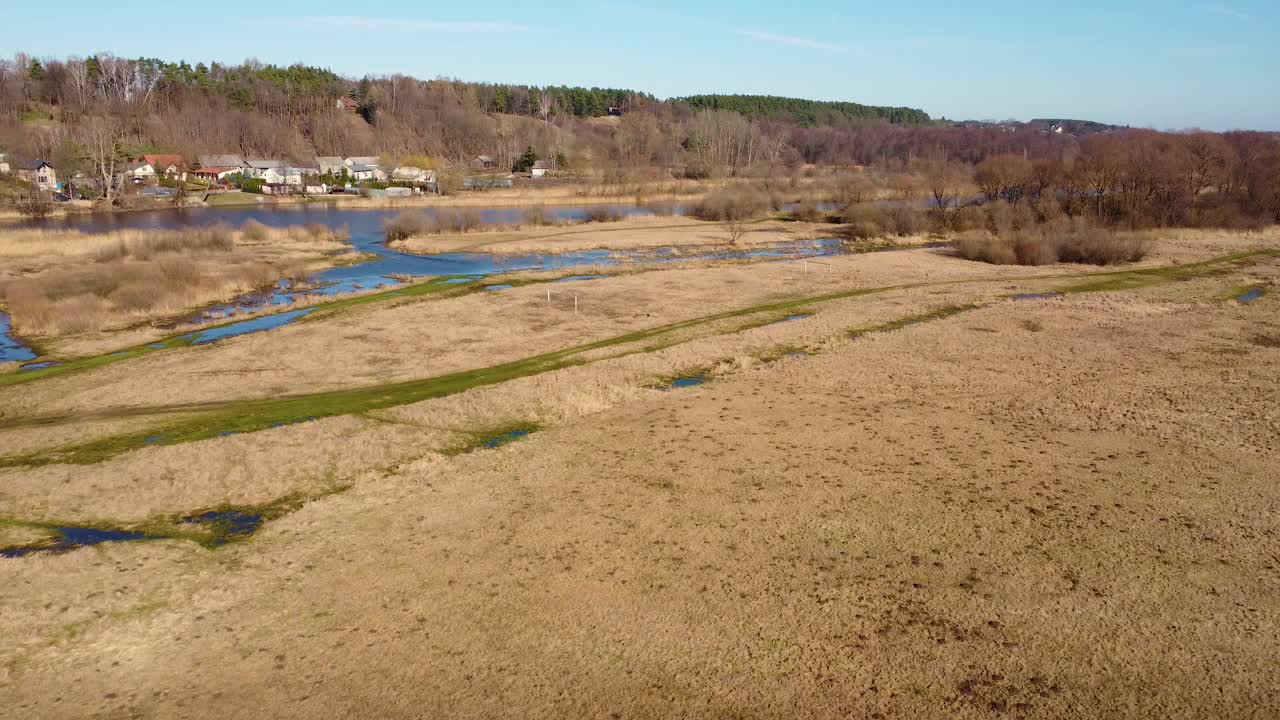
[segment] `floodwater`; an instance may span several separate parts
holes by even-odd
[[[233,509],[213,511],[190,516],[184,518],[184,523],[204,525],[213,531],[213,538],[208,544],[212,546],[221,546],[238,539],[242,539],[251,535],[259,529],[264,521],[264,515]]]
[[[197,331],[184,335],[192,344],[203,344],[258,331],[276,328],[290,323],[312,312],[315,308],[307,308],[270,315],[262,316],[205,330]]]
[[[693,375],[691,376],[684,376],[673,378],[667,386],[660,388],[666,390],[671,389],[691,387],[704,383],[707,379],[705,375]]]
[[[272,306],[290,306],[306,295],[336,296],[365,289],[395,286],[403,277],[454,276],[449,282],[465,283],[494,274],[525,270],[553,270],[587,266],[614,265],[625,262],[660,263],[696,260],[818,257],[845,252],[842,242],[836,238],[779,243],[773,246],[686,253],[670,247],[615,251],[600,249],[558,253],[533,253],[518,255],[455,252],[420,255],[396,251],[385,244],[384,223],[402,212],[397,209],[352,210],[325,203],[303,205],[239,208],[189,208],[121,213],[72,215],[30,223],[40,227],[72,229],[88,233],[108,232],[126,229],[173,230],[222,224],[238,227],[250,219],[274,228],[313,224],[348,230],[354,250],[371,256],[369,261],[323,270],[299,284],[282,281],[269,290],[243,295],[226,304],[205,308],[192,319],[199,321],[215,321]],[[204,343],[281,326],[301,317],[306,311],[295,311],[237,322],[189,335],[194,343]],[[36,359],[36,354],[9,335],[7,316],[0,315],[0,361]],[[485,224],[516,224],[525,216],[525,208],[474,208]],[[581,220],[602,206],[548,207],[546,214],[558,220]],[[650,211],[638,205],[603,206],[621,217],[652,215]],[[595,279],[602,275],[569,276],[565,281]],[[414,211],[433,214],[434,207]],[[499,284],[488,289],[506,289]]]
[[[4,548],[0,548],[0,557],[15,558],[40,553],[62,553],[81,547],[93,546],[106,542],[131,541],[147,539],[148,535],[142,532],[69,526],[53,528],[56,534],[52,542],[36,543]]]
[[[0,362],[19,362],[33,360],[38,356],[31,348],[20,341],[11,334],[10,316],[4,312],[0,312]]]

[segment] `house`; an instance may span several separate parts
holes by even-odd
[[[211,183],[223,181],[232,176],[240,173],[243,169],[239,166],[212,166],[210,167],[205,167],[192,171],[192,174],[196,179]]]
[[[375,180],[375,168],[361,164],[353,164],[345,167],[352,178],[358,181]]]
[[[300,168],[291,167],[284,165],[279,167],[274,166],[265,168],[258,177],[262,179],[266,185],[303,186],[304,170]]]
[[[125,176],[132,179],[138,183],[142,182],[148,179],[154,178],[157,174],[153,166],[149,163],[141,159],[129,161]]]
[[[472,161],[472,168],[480,170],[492,170],[497,168],[497,163],[496,159],[488,155],[477,155]]]
[[[266,170],[286,168],[289,165],[287,161],[275,159],[249,159],[245,161],[244,174],[251,177],[260,178]]]
[[[335,106],[337,109],[344,110],[351,113],[358,113],[358,104],[355,100],[348,96],[341,96],[335,100]]]
[[[328,174],[339,175],[345,166],[343,158],[339,157],[323,156],[315,156],[314,159],[320,174]]]
[[[208,155],[198,155],[198,162],[201,168],[226,167],[231,167],[242,168],[246,163],[242,156],[235,154],[208,154]]]
[[[58,185],[56,172],[52,165],[41,159],[28,164],[18,171],[19,176],[24,179],[35,184],[40,190],[49,191],[58,189]]]
[[[394,169],[390,174],[389,179],[393,182],[411,184],[417,188],[431,192],[438,192],[437,174],[435,170],[428,170],[411,166],[401,166]]]
[[[623,115],[623,108],[611,106],[607,108],[607,116],[614,117],[619,117]]]
[[[353,165],[364,165],[372,168],[379,167],[381,163],[379,157],[375,156],[361,156],[357,157],[349,157],[344,160],[344,164],[349,167]]]
[[[0,153],[0,174],[7,174],[11,172],[11,168],[7,153]]]
[[[180,155],[172,154],[144,154],[142,158],[144,162],[151,166],[155,174],[186,180],[185,162]]]
[[[533,163],[530,170],[531,177],[538,178],[547,176],[553,169],[551,162],[544,160],[538,160]]]

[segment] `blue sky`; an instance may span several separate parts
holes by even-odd
[[[419,76],[535,84],[573,84],[636,88],[664,97],[703,92],[770,94],[920,107],[936,117],[975,119],[1072,117],[1154,128],[1280,129],[1280,3],[1264,0],[1217,2],[1034,0],[959,3],[931,0],[884,2],[664,2],[524,2],[424,3],[419,0],[183,3],[63,0],[57,6],[17,1],[2,11],[7,31],[0,38],[0,55],[22,50],[40,57],[108,51],[120,55],[237,63],[251,56],[265,62],[319,64],[346,75],[404,73]]]

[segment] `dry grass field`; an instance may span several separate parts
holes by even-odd
[[[67,524],[148,533],[151,539],[0,559],[0,705],[19,718],[291,717],[1146,718],[1276,717],[1280,712],[1280,537],[1280,414],[1280,232],[1159,232],[1142,262],[1121,267],[988,265],[925,246],[796,262],[716,262],[615,268],[609,278],[548,284],[553,272],[514,274],[512,288],[362,303],[314,320],[202,347],[180,348],[0,387],[0,547],[31,547]],[[699,243],[707,227],[669,218],[513,238],[459,238],[511,252]],[[188,518],[226,509],[261,514],[261,529],[213,547]],[[701,384],[671,388],[673,377],[700,378]]]

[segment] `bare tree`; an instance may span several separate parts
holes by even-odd
[[[95,172],[101,180],[106,203],[110,206],[113,197],[116,172],[121,160],[120,144],[123,138],[123,131],[119,123],[112,117],[105,115],[98,115],[90,118],[83,123],[80,130],[79,141],[83,145]]]
[[[728,235],[730,244],[735,245],[749,231],[744,223],[736,220],[726,223],[724,226]]]
[[[538,111],[544,120],[544,124],[549,122],[549,116],[553,108],[553,98],[551,94],[544,89],[539,95]]]

